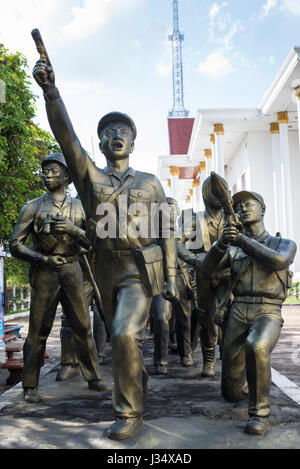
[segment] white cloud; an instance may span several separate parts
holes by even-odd
[[[223,50],[218,50],[213,53],[207,56],[205,60],[199,64],[198,69],[200,73],[209,75],[214,78],[224,76],[230,73],[234,70],[229,58],[225,57]]]
[[[86,95],[92,94],[93,96],[97,95],[101,95],[101,91],[103,93],[103,87],[102,83],[94,81],[75,80],[73,81],[64,81],[60,86],[63,96],[74,97],[83,95],[88,96]]]
[[[49,38],[54,36],[57,32],[50,28],[49,25],[53,26],[53,21],[60,10],[62,1],[58,0],[53,0],[46,2],[43,0],[26,0],[26,8],[23,0],[10,0],[1,6],[1,19],[0,42],[12,51],[21,51],[29,60],[37,60],[37,53],[31,35],[31,30],[35,28],[40,29],[42,35],[47,38],[47,42],[49,42]]]
[[[117,8],[124,7],[124,4],[133,3],[133,0],[83,0],[83,5],[80,7],[75,5],[72,9],[72,14],[73,18],[69,24],[63,26],[62,31],[65,34],[74,37],[81,38],[89,36],[99,29],[103,25],[107,22],[111,15]]]
[[[244,29],[244,28],[241,24],[239,20],[238,20],[231,26],[226,36],[225,36],[218,41],[226,47],[226,48],[230,48],[232,43],[233,38],[237,32],[245,30]]]
[[[275,59],[274,56],[270,55],[272,56],[266,57],[264,56],[260,58],[261,62],[269,64],[271,64],[271,65],[275,63]]]
[[[300,1],[298,0],[282,0],[282,3],[280,8],[281,10],[294,15],[300,16]]]
[[[240,20],[233,21],[232,17],[228,11],[226,11],[227,4],[228,3],[224,2],[220,4],[214,3],[211,8],[209,14],[209,23],[208,30],[209,28],[210,37],[212,41],[217,43],[228,49],[232,48],[232,44],[234,36],[240,31],[244,30]]]
[[[212,19],[219,13],[220,9],[219,5],[218,5],[215,3],[214,3],[211,8],[211,9],[209,13],[209,17]]]
[[[270,10],[276,6],[278,2],[278,0],[267,0],[265,4],[262,7],[262,12],[260,16],[260,18],[266,17],[269,14]]]
[[[156,71],[158,75],[162,77],[166,77],[170,75],[172,71],[172,63],[164,61],[163,59],[160,59],[158,63],[156,65]]]

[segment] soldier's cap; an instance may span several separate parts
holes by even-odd
[[[233,202],[233,207],[234,207],[239,203],[249,198],[257,200],[265,210],[266,207],[265,204],[263,197],[259,194],[255,192],[245,191],[240,191],[238,192],[232,196]]]
[[[68,168],[67,164],[64,157],[62,153],[53,153],[48,155],[42,160],[41,164],[42,168],[43,168],[45,164],[53,162],[55,162],[66,168],[68,171]],[[69,171],[68,172],[69,178],[69,183],[73,182],[72,181],[70,176]]]
[[[53,161],[58,163],[68,169],[67,164],[64,157],[62,153],[53,153],[48,155],[41,161],[42,169],[46,163],[53,162]]]
[[[174,198],[170,197],[166,197],[166,200],[168,204],[173,204],[178,205],[178,201]]]
[[[131,128],[133,135],[133,140],[135,140],[137,133],[136,127],[134,122],[127,114],[119,112],[110,112],[101,118],[98,124],[97,132],[99,139],[100,137],[102,129],[109,123],[112,122],[121,122],[126,124]]]

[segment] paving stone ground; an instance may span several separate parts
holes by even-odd
[[[300,449],[300,405],[274,384],[271,389],[271,428],[264,436],[258,437],[245,434],[244,427],[247,421],[247,401],[234,404],[226,402],[222,397],[220,391],[221,361],[217,360],[217,371],[214,379],[206,379],[200,378],[202,362],[200,346],[196,349],[194,357],[194,366],[187,368],[181,367],[178,354],[169,354],[168,374],[164,376],[155,376],[152,358],[153,350],[153,339],[147,335],[143,343],[143,349],[146,367],[149,375],[149,388],[144,401],[145,410],[143,428],[134,438],[118,442],[109,440],[104,433],[114,419],[110,393],[97,393],[89,390],[81,375],[64,382],[58,382],[54,379],[59,368],[60,354],[60,316],[58,312],[46,349],[49,356],[41,372],[40,389],[43,401],[38,404],[29,404],[23,401],[21,383],[13,387],[7,387],[5,383],[8,374],[6,370],[0,370],[0,449],[105,449],[110,450],[175,449]],[[272,354],[272,368],[300,387],[300,307],[287,306],[283,312],[285,321],[280,340]],[[102,367],[103,379],[112,383],[110,345],[107,349],[108,362]],[[28,318],[22,318],[11,321],[23,325],[22,336],[25,340],[28,326]]]

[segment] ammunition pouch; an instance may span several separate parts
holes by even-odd
[[[39,247],[43,254],[51,254],[56,246],[58,241],[57,240],[54,236],[50,234],[51,235],[45,235],[45,237],[40,241],[39,246]]]
[[[163,293],[164,281],[163,254],[160,245],[150,245],[150,246],[138,248],[133,251],[136,263],[142,279],[142,281],[147,291],[149,297],[155,296]]]

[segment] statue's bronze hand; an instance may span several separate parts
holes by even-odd
[[[67,218],[61,216],[57,216],[52,218],[55,222],[54,227],[54,231],[58,233],[66,233],[72,236],[72,235],[76,229],[75,225],[72,222],[72,221]]]
[[[61,266],[66,263],[66,259],[63,257],[59,255],[52,255],[54,256],[49,256],[47,260],[47,264],[51,266],[51,267],[55,269]]]
[[[165,287],[163,293],[163,297],[173,303],[175,303],[179,302],[180,297],[178,289],[176,283],[176,278],[175,276],[173,281],[173,278],[171,281],[170,279],[166,282]]]
[[[38,84],[43,90],[46,93],[55,87],[55,78],[53,70],[51,65],[50,65],[45,57],[42,57],[36,64],[33,70],[33,76],[36,81]]]
[[[219,245],[228,246],[231,244],[235,244],[234,243],[239,232],[238,231],[235,225],[231,225],[229,226],[225,226],[223,232],[221,236],[217,242]]]

